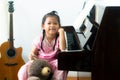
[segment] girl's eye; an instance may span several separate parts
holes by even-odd
[[[47,23],[50,24],[52,23]]]
[[[57,23],[54,23],[54,25],[57,25]]]
[[[48,25],[53,24],[53,25],[57,25],[59,23],[47,23]]]

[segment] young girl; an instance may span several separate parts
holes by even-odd
[[[66,80],[67,74],[67,72],[65,71],[58,70],[58,66],[57,55],[58,54],[60,50],[65,50],[66,46],[64,33],[64,29],[62,27],[61,29],[60,19],[56,12],[57,11],[53,11],[51,12],[46,14],[43,18],[42,23],[43,35],[41,35],[36,38],[35,39],[33,42],[33,47],[29,57],[31,61],[34,58],[32,57],[35,56],[38,58],[43,59],[48,61],[51,66],[52,70],[54,74],[53,75],[54,80]],[[24,65],[21,68],[18,73],[18,79],[21,80],[27,80],[27,69],[31,63],[32,62],[30,61],[28,62]]]

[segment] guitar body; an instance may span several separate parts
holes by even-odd
[[[18,80],[17,75],[18,71],[23,64],[24,64],[24,60],[22,58],[22,53],[21,55],[22,51],[22,48],[21,47],[17,48],[15,48],[11,50],[9,46],[10,46],[9,41],[8,42],[4,42],[0,47],[0,80]]]

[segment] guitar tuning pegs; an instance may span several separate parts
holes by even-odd
[[[13,1],[8,1],[9,5],[9,12],[12,12],[10,13],[14,12]]]
[[[13,5],[14,2],[13,1],[9,1],[7,2],[11,5]]]

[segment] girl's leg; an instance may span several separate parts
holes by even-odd
[[[52,65],[53,74],[54,72],[53,76],[53,80],[66,80],[67,78],[68,71],[58,70],[58,61],[56,60],[54,60],[50,62],[51,67]]]
[[[18,80],[27,80],[28,76],[27,70],[31,63],[30,61],[28,62],[21,67],[18,72]]]
[[[65,71],[57,70],[54,72],[53,79],[56,80],[66,80],[67,78],[67,73],[69,72]]]

